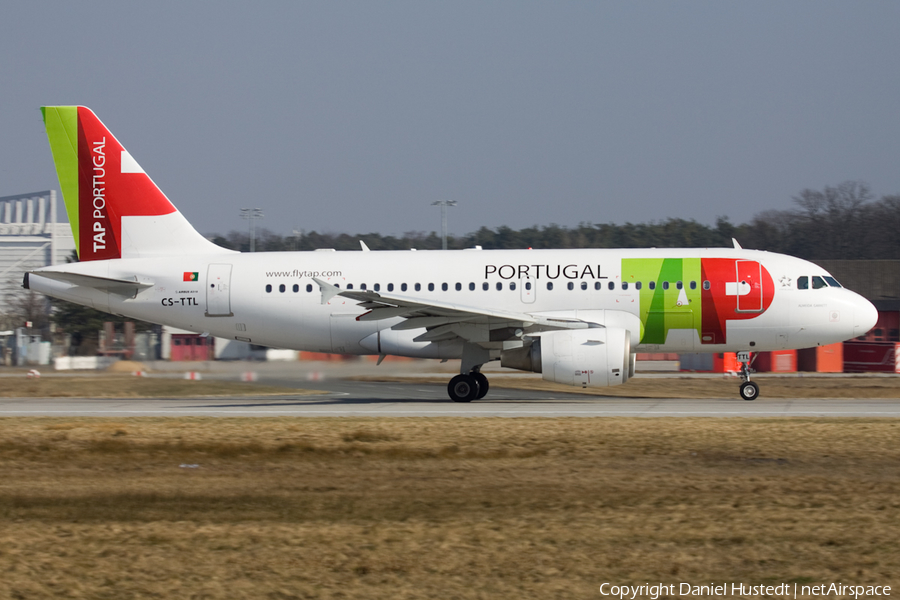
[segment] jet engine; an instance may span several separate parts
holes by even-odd
[[[502,351],[500,366],[541,373],[544,380],[575,386],[588,387],[606,387],[624,383],[633,375],[634,355],[631,350],[631,333],[623,328],[597,328],[543,332],[535,338],[530,346]]]

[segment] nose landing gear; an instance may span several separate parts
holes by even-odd
[[[756,399],[760,392],[758,384],[749,380],[752,370],[749,365],[755,360],[756,354],[751,358],[750,352],[737,352],[737,360],[741,366],[740,370],[742,382],[740,386],[740,394],[741,398],[747,401],[752,401]]]
[[[759,394],[759,386],[755,382],[747,381],[742,383],[740,387],[740,394],[743,399],[749,401],[755,400]]]

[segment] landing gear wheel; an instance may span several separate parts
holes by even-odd
[[[477,380],[471,375],[460,374],[451,379],[448,385],[448,393],[451,399],[455,402],[470,402],[478,397],[479,391],[479,386]]]
[[[752,354],[748,351],[743,351],[736,354],[736,358],[740,365],[740,374],[742,382],[740,386],[740,394],[742,398],[747,401],[753,401],[759,396],[759,386],[755,383],[750,381],[750,376],[753,371],[750,367],[759,354]]]
[[[756,383],[751,381],[748,381],[741,384],[740,389],[740,394],[743,399],[747,401],[753,401],[758,397],[759,393],[759,387]]]
[[[474,372],[470,374],[475,380],[478,384],[479,392],[476,397],[476,399],[480,399],[484,397],[488,392],[489,388],[489,384],[488,380],[486,376],[479,372]]]

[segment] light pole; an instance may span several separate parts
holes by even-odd
[[[300,239],[304,234],[306,230],[298,230],[294,229],[292,233],[293,233],[293,250],[298,252],[299,248],[299,243]]]
[[[250,245],[250,252],[255,252],[255,232],[254,221],[263,217],[262,209],[258,208],[240,208],[240,217],[249,221]]]
[[[433,206],[441,206],[442,234],[442,249],[447,251],[447,225],[446,208],[449,206],[456,206],[458,201],[448,200],[439,200],[441,201],[436,201],[431,204]]]

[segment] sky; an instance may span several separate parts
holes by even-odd
[[[75,104],[90,106],[199,232],[207,234],[247,229],[239,209],[261,207],[265,216],[257,225],[281,234],[303,231],[394,234],[440,231],[439,199],[459,203],[448,210],[449,231],[458,235],[486,227],[642,222],[681,218],[712,224],[720,215],[741,224],[764,210],[790,208],[795,194],[854,179],[868,183],[877,196],[900,193],[900,35],[900,3],[891,1],[627,2],[431,1],[409,2],[90,2],[6,2],[0,9],[0,196],[59,188],[38,107]]]

